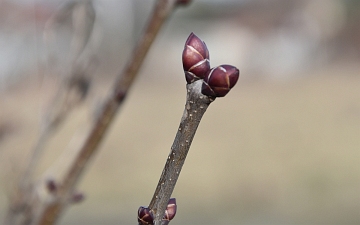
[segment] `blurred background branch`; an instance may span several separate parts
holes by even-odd
[[[28,185],[29,180],[33,179],[35,169],[44,146],[47,140],[57,129],[71,112],[75,108],[85,100],[88,94],[92,79],[94,67],[91,63],[91,56],[87,56],[87,62],[86,67],[80,65],[79,60],[93,32],[95,17],[95,13],[92,1],[79,1],[69,3],[62,6],[52,15],[45,25],[44,34],[44,41],[47,47],[46,49],[48,52],[47,59],[48,73],[51,69],[56,67],[55,63],[63,61],[61,64],[67,66],[62,69],[57,71],[61,73],[54,76],[62,78],[58,89],[47,105],[45,110],[41,116],[41,125],[39,137],[32,151],[28,166],[25,169],[24,177],[21,182],[26,183],[23,185]],[[71,24],[71,35],[68,48],[69,50],[67,57],[60,57],[56,52],[52,52],[54,46],[58,46],[60,41],[65,41],[60,38],[61,34],[55,34],[59,31],[59,26],[66,26],[67,22]],[[61,59],[65,58],[65,62]]]
[[[20,185],[10,198],[8,214],[5,223],[10,224],[54,224],[69,203],[68,199],[74,194],[74,189],[86,165],[96,149],[115,115],[136,75],[150,47],[163,23],[174,8],[176,1],[159,0],[156,5],[143,35],[128,62],[123,72],[119,77],[110,96],[104,103],[85,141],[75,159],[67,158],[71,162],[61,181],[51,179],[46,181],[46,174],[35,187],[32,177],[42,150],[49,134],[57,129],[62,122],[72,110],[76,106],[86,97],[90,83],[90,79],[77,71],[79,66],[78,61],[88,42],[94,26],[95,12],[91,1],[73,2],[67,4],[54,13],[45,26],[44,36],[47,47],[51,50],[49,43],[59,40],[55,32],[59,26],[63,26],[70,17],[71,31],[69,54],[66,59],[64,65],[70,67],[70,71],[64,70],[65,81],[61,85],[50,106],[42,117],[45,121],[34,149],[31,154],[28,165],[25,169],[24,175],[20,180]],[[51,195],[44,199],[36,194],[44,189]],[[49,65],[54,60],[59,61],[51,51],[48,57]]]

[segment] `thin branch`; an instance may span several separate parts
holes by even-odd
[[[185,108],[174,142],[152,199],[148,207],[140,207],[138,211],[138,219],[139,225],[167,225],[174,217],[176,213],[176,203],[175,198],[169,200],[174,189],[197,129],[202,117],[210,104],[218,97],[224,97],[236,83],[239,77],[239,71],[236,67],[229,65],[221,65],[210,69],[209,52],[205,43],[191,32],[185,44],[182,56],[183,66],[187,83],[187,96]]]
[[[148,25],[142,38],[137,45],[134,52],[127,65],[124,71],[120,74],[119,78],[115,84],[113,91],[106,101],[102,110],[99,116],[95,122],[94,126],[84,144],[80,150],[78,155],[64,177],[63,182],[60,182],[61,185],[55,202],[46,206],[42,213],[38,224],[43,225],[47,225],[54,224],[64,209],[67,203],[68,196],[71,195],[90,158],[95,153],[97,148],[114,118],[119,107],[123,102],[127,92],[133,82],[146,55],[158,32],[166,19],[173,10],[176,0],[158,0]]]
[[[149,205],[149,209],[151,209],[154,217],[154,225],[160,225],[164,215],[164,213],[178,178],[196,131],[202,117],[210,104],[214,99],[202,94],[201,89],[203,81],[199,80],[187,85],[187,96],[186,103],[182,118],[174,141],[158,184],[153,197]]]
[[[81,77],[80,73],[76,69],[77,61],[81,54],[84,50],[93,30],[96,15],[94,10],[92,1],[85,2],[75,2],[67,3],[56,11],[47,22],[44,31],[44,39],[49,49],[50,43],[56,42],[56,38],[55,32],[59,25],[63,23],[66,18],[72,15],[72,36],[70,46],[71,51],[69,53],[66,58],[70,59],[71,68],[65,75],[69,79],[65,79],[61,84],[55,96],[51,101],[51,104],[42,116],[43,119],[40,134],[34,146],[31,151],[31,155],[25,168],[23,177],[20,182],[23,184],[19,186],[28,186],[33,178],[35,169],[40,157],[43,152],[46,143],[58,127],[67,117],[69,113],[85,99],[90,82],[85,78]],[[48,64],[52,63],[53,56],[50,54],[47,56]],[[76,98],[70,96],[76,92]],[[86,88],[82,88],[85,84]]]

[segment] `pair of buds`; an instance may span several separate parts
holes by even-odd
[[[182,55],[183,67],[185,73],[185,77],[188,84],[192,83],[200,79],[204,80],[203,81],[202,90],[202,94],[213,97],[221,97],[225,96],[236,83],[239,77],[239,71],[236,67],[229,65],[221,65],[210,69],[209,52],[205,43],[201,40],[192,32],[186,41]]]
[[[139,225],[153,225],[153,219],[154,219],[151,211],[149,208],[141,206],[138,210],[138,221]],[[171,198],[168,203],[167,207],[165,211],[165,215],[164,215],[162,224],[168,224],[175,216],[177,207],[175,198]]]
[[[48,179],[45,184],[47,189],[50,194],[55,195],[57,194],[59,188],[59,184],[56,183],[54,179]],[[83,201],[85,197],[85,195],[81,192],[77,192],[76,190],[70,197],[69,201],[72,203],[79,203]]]

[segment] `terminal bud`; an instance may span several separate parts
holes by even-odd
[[[193,33],[191,33],[186,42],[184,48],[182,55],[183,67],[187,83],[191,83],[199,79],[203,79],[206,73],[210,68],[209,56],[209,52],[205,43],[201,40]]]

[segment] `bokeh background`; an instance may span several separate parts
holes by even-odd
[[[304,0],[300,1],[274,0],[195,0],[189,6],[179,8],[166,23],[150,51],[137,79],[111,128],[78,187],[87,196],[84,202],[70,207],[59,224],[67,225],[124,224],[136,224],[137,208],[149,203],[156,186],[178,126],[185,102],[185,82],[180,60],[184,42],[192,31],[207,43],[210,53],[211,65],[230,64],[237,66],[241,72],[238,84],[225,98],[219,98],[210,106],[201,123],[173,194],[177,198],[178,212],[171,224],[253,224],[360,225],[360,0]],[[0,189],[0,221],[2,221],[7,207],[7,198],[39,134],[43,116],[49,106],[49,102],[61,85],[62,71],[69,67],[69,37],[72,31],[67,20],[56,30],[56,40],[45,42],[43,36],[45,23],[58,8],[70,1],[51,0],[1,0],[0,7],[0,161],[2,179]],[[56,177],[70,160],[71,153],[62,153],[79,145],[78,141],[104,99],[116,75],[120,73],[144,27],[155,1],[131,0],[93,0],[96,16],[94,30],[80,60],[92,82],[86,101],[73,111],[46,145],[46,151],[38,166],[39,177],[45,171]]]

